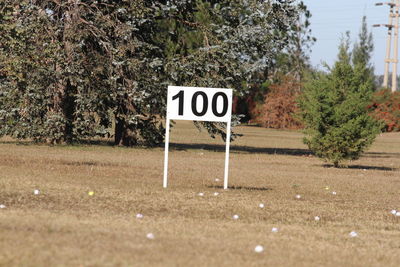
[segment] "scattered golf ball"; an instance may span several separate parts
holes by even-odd
[[[326,185],[325,190],[329,190],[329,186],[327,186]]]
[[[280,230],[278,228],[274,227],[273,227],[271,231],[274,233],[278,232]]]
[[[144,215],[139,213],[137,214],[136,215],[137,220],[138,219],[142,219],[144,216]]]
[[[198,196],[204,196],[204,194],[205,193],[202,192],[198,193]]]
[[[216,177],[215,182],[219,182],[221,180],[217,178]]]
[[[315,216],[314,219],[316,221],[320,221],[320,217],[319,216]]]
[[[254,250],[256,253],[260,253],[264,251],[264,250],[263,246],[259,245],[257,245]]]
[[[40,193],[40,191],[36,189],[34,191],[34,195],[39,195]]]
[[[391,213],[391,214],[396,215],[397,211],[396,210],[392,210]]]
[[[239,219],[239,215],[235,214],[234,216],[233,214],[233,219],[235,220]]]
[[[260,203],[259,206],[259,208],[264,208],[266,206],[262,203]]]
[[[397,212],[396,212],[395,216],[400,217],[400,211],[399,211]]]
[[[220,194],[217,192],[216,192],[212,195],[217,196]]]
[[[358,233],[354,231],[350,232],[349,236],[350,234],[350,237],[357,237],[358,235]]]
[[[153,233],[148,233],[146,236],[147,238],[153,240],[155,237]]]
[[[301,199],[301,194],[300,196],[299,194],[295,196],[297,200],[298,199]]]
[[[88,194],[89,196],[93,196],[94,194],[94,192],[93,191],[89,191]]]
[[[0,209],[3,209],[7,207],[3,204],[0,204]]]
[[[334,195],[336,195],[338,193],[334,191],[334,192],[331,193]]]

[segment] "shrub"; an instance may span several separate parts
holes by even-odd
[[[283,78],[281,82],[271,85],[268,93],[266,94],[264,103],[256,108],[257,117],[254,121],[263,126],[268,128],[281,129],[298,129],[302,127],[301,122],[293,116],[298,111],[296,100],[299,93],[299,83],[292,77],[288,76]]]
[[[322,74],[318,75],[307,84],[303,93],[299,100],[300,110],[300,116],[305,126],[305,134],[304,143],[319,157],[325,160],[333,163],[336,168],[343,160],[353,160],[358,159],[362,152],[372,144],[376,136],[380,131],[380,124],[370,116],[367,107],[371,100],[373,85],[372,81],[364,75],[365,71],[365,66],[360,65],[352,66],[350,63],[350,57],[346,49],[346,45],[342,45],[340,50],[339,59],[328,74]]]
[[[400,131],[400,92],[396,92],[392,93],[389,89],[384,89],[376,92],[373,96],[372,104],[369,107],[372,117],[376,118],[376,119],[384,122],[384,131],[389,132]]]

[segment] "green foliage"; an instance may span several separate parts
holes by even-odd
[[[359,65],[359,64],[365,67],[365,78],[367,79],[371,78],[374,79],[374,68],[370,62],[372,54],[374,48],[373,39],[372,33],[368,33],[368,28],[366,20],[366,16],[363,16],[361,29],[359,35],[359,39],[357,43],[355,43],[352,53],[352,61],[354,66]]]
[[[25,0],[16,2],[11,0],[0,0],[0,135],[10,135],[17,138],[31,138],[37,141],[54,143],[71,142],[87,138],[112,135],[111,129],[115,129],[114,136],[116,145],[154,145],[162,142],[164,129],[162,123],[165,112],[166,85],[177,85],[234,88],[237,95],[241,93],[243,81],[250,82],[258,78],[255,74],[266,70],[272,65],[274,55],[286,46],[287,34],[297,11],[293,1],[223,0],[214,1],[186,0],[157,1],[153,0],[117,1],[108,0],[94,1],[79,1]],[[213,135],[225,136],[224,126],[212,123],[199,123]]]
[[[304,92],[299,100],[300,116],[305,126],[305,131],[306,135],[304,142],[317,156],[333,163],[336,167],[345,160],[353,160],[358,159],[362,152],[371,145],[380,130],[380,124],[368,115],[367,107],[371,100],[371,96],[373,91],[373,80],[365,78],[365,66],[358,64],[354,66],[350,64],[351,56],[348,50],[349,44],[348,39],[343,40],[340,46],[338,60],[328,75],[318,74],[305,86]]]

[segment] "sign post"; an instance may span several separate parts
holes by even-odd
[[[188,87],[168,86],[167,111],[166,124],[165,147],[164,168],[163,187],[167,189],[168,183],[168,162],[169,142],[170,120],[189,120],[202,121],[223,122],[227,122],[226,133],[226,150],[224,176],[224,189],[228,189],[229,156],[229,152],[231,132],[232,97],[232,89],[205,88],[195,87]]]

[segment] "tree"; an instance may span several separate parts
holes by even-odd
[[[10,135],[20,139],[31,138],[37,141],[53,143],[71,142],[94,137],[111,135],[112,128],[116,145],[154,145],[162,142],[164,129],[162,123],[165,113],[166,85],[188,85],[208,87],[229,87],[240,93],[243,81],[250,82],[257,78],[255,74],[268,69],[272,64],[272,57],[286,46],[287,34],[295,14],[294,1],[222,0],[194,0],[190,1],[174,0],[169,1],[157,0],[116,1],[108,0],[95,1],[77,0],[60,1],[52,0],[25,0],[16,2],[11,0],[0,0],[1,58],[0,131],[0,135]],[[224,124],[198,123],[199,127],[205,127],[211,135],[225,136]],[[165,27],[164,22],[168,22],[171,27]]]
[[[339,50],[338,59],[331,70],[327,75],[317,74],[305,87],[304,93],[299,100],[300,113],[299,114],[305,126],[305,134],[304,143],[319,157],[327,161],[332,162],[336,168],[345,160],[354,160],[359,158],[362,152],[372,144],[376,136],[380,130],[380,126],[378,122],[368,115],[367,107],[371,100],[371,95],[373,91],[373,82],[370,77],[364,76],[366,68],[360,64],[355,65],[351,65],[351,55],[349,52],[349,40],[348,35],[346,39],[342,40]]]
[[[143,32],[152,31],[152,25],[146,18],[150,18],[153,11],[141,1],[127,2],[123,1],[116,5],[109,1],[92,2],[72,0],[62,2],[49,0],[21,1],[16,5],[14,1],[2,0],[0,8],[6,12],[0,24],[4,33],[1,48],[5,78],[2,83],[0,122],[0,136],[5,134],[20,138],[32,138],[36,141],[54,143],[68,142],[107,134],[114,117],[116,122],[116,141],[124,133],[119,125],[129,122],[121,127],[127,131],[131,125],[140,125],[133,128],[150,143],[160,142],[162,137],[156,130],[155,114],[160,110],[158,102],[149,106],[154,97],[160,95],[158,85],[147,83],[160,65],[157,60],[161,53],[144,40],[149,39]],[[154,134],[146,135],[150,131]]]
[[[292,77],[288,76],[283,78],[281,82],[272,84],[269,91],[265,96],[265,102],[258,111],[260,114],[255,121],[261,125],[268,128],[283,129],[298,129],[302,127],[301,123],[294,115],[298,109],[296,101],[299,93],[297,90],[298,86],[297,77]]]
[[[268,127],[292,127],[298,125],[290,112],[294,109],[295,98],[300,93],[304,77],[311,68],[309,61],[309,55],[312,46],[316,40],[312,35],[310,24],[311,13],[303,1],[298,1],[295,7],[296,11],[293,18],[293,23],[287,33],[287,43],[284,49],[276,53],[273,59],[273,63],[267,72],[259,74],[260,81],[250,85],[250,92],[243,97],[237,100],[237,110],[244,110],[247,116],[244,118]],[[286,122],[282,124],[280,118],[283,114]],[[272,108],[271,103],[277,108]],[[282,88],[281,92],[276,88]]]
[[[366,20],[366,16],[363,16],[362,20],[362,24],[360,32],[358,36],[359,37],[358,42],[354,45],[352,53],[352,61],[354,66],[360,65],[364,66],[366,79],[370,78],[374,80],[374,68],[370,61],[374,47],[373,40],[373,34],[368,32],[368,28]]]

